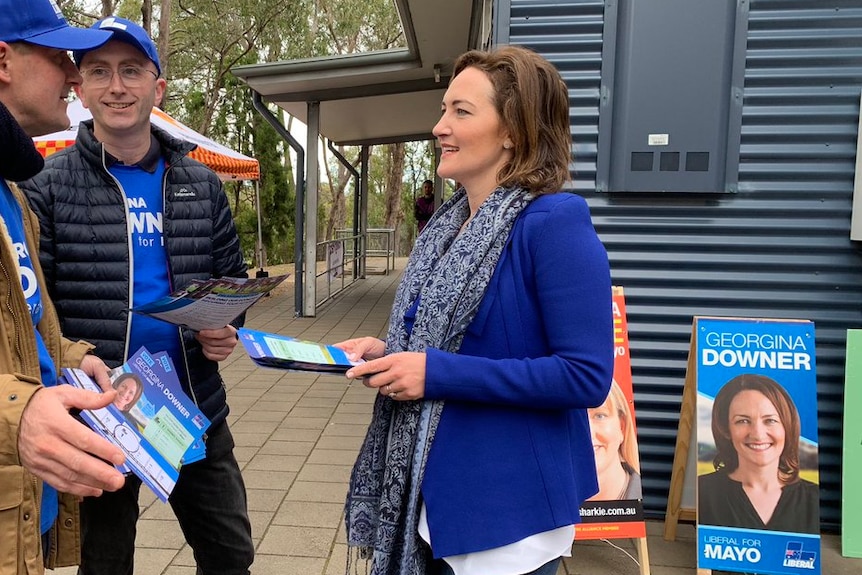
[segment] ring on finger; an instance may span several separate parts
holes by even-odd
[[[393,399],[397,396],[398,392],[394,391],[390,391],[388,394],[389,397]]]

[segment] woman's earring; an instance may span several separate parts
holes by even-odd
[[[505,149],[511,149],[513,146],[512,142],[511,142],[507,140],[507,141],[504,142],[503,147]]]

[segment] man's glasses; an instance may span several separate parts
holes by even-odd
[[[111,83],[115,73],[119,75],[120,79],[124,86],[131,88],[140,87],[148,80],[150,74],[155,80],[159,76],[151,70],[137,66],[128,65],[120,67],[115,71],[107,67],[98,66],[85,69],[80,71],[83,77],[88,84],[96,88],[107,87]]]

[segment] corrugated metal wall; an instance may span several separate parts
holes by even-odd
[[[817,345],[822,524],[836,529],[840,521],[841,432],[846,329],[862,327],[862,260],[858,245],[848,240],[862,71],[862,0],[751,0],[749,8],[737,193],[707,195],[665,194],[599,194],[595,192],[605,3],[597,0],[513,0],[498,2],[501,24],[509,23],[508,42],[531,46],[557,65],[570,87],[572,134],[576,159],[573,177],[577,191],[589,200],[597,230],[609,252],[614,283],[625,287],[646,508],[651,516],[664,516],[693,315],[810,319],[815,322]]]

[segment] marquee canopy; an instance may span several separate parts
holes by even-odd
[[[258,180],[260,176],[258,161],[226,147],[198,133],[157,108],[153,108],[151,115],[152,123],[176,137],[189,141],[199,146],[188,155],[213,169],[223,181],[242,180]],[[71,127],[63,131],[34,138],[35,145],[42,155],[46,156],[73,144],[76,138],[79,123],[92,117],[89,111],[82,104],[79,99],[68,104],[67,112],[71,122]]]

